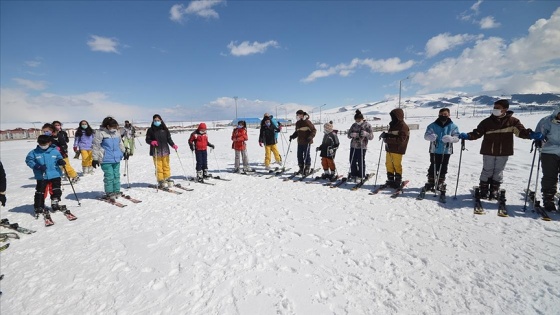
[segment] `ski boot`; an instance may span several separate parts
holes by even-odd
[[[252,173],[256,171],[255,169],[247,166],[246,165],[243,169],[244,172],[247,173]]]
[[[393,173],[387,173],[387,180],[385,184],[386,187],[390,187],[391,188],[395,187],[395,174]]]
[[[500,187],[501,183],[493,180],[491,180],[490,183],[490,194],[488,198],[490,200],[499,200],[500,196]]]
[[[439,183],[437,188],[440,193],[439,197],[439,201],[442,203],[446,203],[446,184],[440,179]]]
[[[322,176],[321,174],[321,179],[327,179],[331,177],[330,170],[326,169],[325,171],[324,169]]]
[[[241,168],[237,167],[235,168],[234,168],[232,172],[235,173],[241,173],[240,169]],[[266,170],[266,167],[265,168]]]
[[[338,177],[336,171],[337,170],[332,170],[330,175],[328,179],[328,180],[332,182],[335,181],[336,181],[337,177]]]
[[[164,180],[162,180],[158,182],[158,188],[161,189],[166,189],[168,186],[167,182]]]
[[[198,182],[203,183],[204,181],[203,171],[197,171],[197,175],[196,180]]]
[[[170,178],[168,178],[165,180],[167,184],[168,185],[166,186],[170,188],[174,186],[174,181]]]
[[[489,182],[487,181],[480,181],[479,185],[480,193],[480,199],[486,199],[488,198],[489,188]]]
[[[52,200],[51,201],[51,208],[53,212],[56,211],[61,211],[66,209],[66,207],[65,205],[61,205],[59,204],[59,200],[55,199],[54,199]]]
[[[402,183],[402,175],[397,173],[395,173],[394,178],[394,182],[392,188],[399,189]]]
[[[304,170],[304,165],[300,165],[302,164],[298,165],[299,168],[297,172],[295,173],[298,175],[299,175],[303,174]]]
[[[77,176],[75,177],[70,179],[70,182],[73,184],[75,184],[79,182],[80,178],[81,177]]]
[[[44,208],[42,207],[35,207],[34,212],[35,213],[35,217],[36,219],[45,212]]]
[[[557,211],[556,205],[554,200],[554,196],[555,192],[552,190],[544,190],[542,195],[544,208],[547,211]]]
[[[306,176],[310,174],[310,165],[305,165],[305,166],[303,170],[303,176]]]
[[[203,172],[203,177],[204,179],[209,178],[212,176],[209,174],[207,169],[204,169]]]

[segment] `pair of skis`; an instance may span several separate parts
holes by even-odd
[[[533,211],[540,215],[542,220],[547,221],[552,221],[552,220],[542,205],[541,205],[539,200],[536,200],[536,196],[534,191],[528,190],[530,191],[526,191],[526,193],[530,194],[528,195],[529,199],[533,205]]]
[[[278,170],[272,170],[272,172],[269,169],[269,174],[271,173],[274,173],[268,176],[264,178],[266,179],[269,179],[274,177],[279,176],[292,169],[290,168],[278,168]]]
[[[8,219],[6,218],[1,220],[0,221],[0,226],[17,231],[18,232],[25,234],[31,234],[36,232],[35,230],[31,230],[26,228],[20,227],[18,223],[10,223]]]
[[[116,199],[110,198],[98,197],[97,199],[101,201],[103,201],[115,206],[122,208],[126,207],[127,205],[117,201]],[[129,195],[123,194],[119,196],[126,200],[130,201],[134,203],[140,203],[143,201],[134,198]]]
[[[48,208],[43,208],[43,212],[35,213],[35,218],[38,219],[40,214],[42,214],[45,226],[47,227],[51,226],[55,224],[54,220],[51,217],[50,212]],[[70,221],[73,221],[77,219],[75,215],[71,213],[69,209],[67,209],[66,205],[58,205],[58,208],[52,208],[53,213],[54,212],[59,211],[63,213],[66,218]]]
[[[391,198],[396,198],[401,195],[404,191],[404,188],[408,185],[409,181],[410,180],[404,180],[406,181],[402,181],[398,188],[396,188],[394,192],[391,194]],[[379,193],[380,191],[385,189],[390,188],[389,185],[385,184],[382,184],[370,192],[369,195],[375,195]]]
[[[433,192],[435,193],[434,197],[436,197],[437,193],[438,192],[439,192],[439,196],[438,201],[441,203],[446,203],[446,184],[441,184],[441,186],[436,188],[432,190],[428,189],[425,185],[421,190],[421,191],[417,197],[416,196],[416,200],[421,200],[425,199],[426,193],[429,192]]]
[[[509,216],[506,205],[506,189],[500,189],[497,196],[498,204],[498,208],[497,215],[501,217],[507,217]],[[480,187],[476,186],[472,189],[474,189],[474,211],[473,209],[474,214],[480,215],[487,214],[483,207],[481,202],[482,196],[480,192]],[[492,200],[492,196],[490,196],[489,200]]]

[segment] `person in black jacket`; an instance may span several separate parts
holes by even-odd
[[[0,160],[0,202],[2,206],[5,206],[7,201],[5,193],[6,191],[7,183],[6,178],[6,174],[2,163]]]
[[[156,169],[157,179],[159,188],[163,188],[172,187],[175,183],[170,179],[171,173],[169,160],[170,150],[169,145],[176,151],[179,147],[172,140],[170,132],[159,114],[155,114],[153,117],[153,121],[150,127],[147,131],[145,140],[150,146],[150,154],[153,158]]]
[[[278,131],[279,133],[279,128],[274,125],[271,120],[270,116],[265,116],[261,125],[260,133],[259,138],[259,144],[262,148],[264,143],[265,151],[265,159],[264,163],[265,165],[265,169],[270,169],[271,153],[274,154],[276,164],[281,165],[282,161],[279,152],[277,148],[277,140],[276,135]]]
[[[337,135],[337,131],[333,129],[332,121],[324,124],[324,136],[321,145],[316,148],[317,151],[320,151],[321,162],[323,169],[322,179],[327,179],[332,180],[336,179],[337,175],[336,166],[334,160],[336,152],[339,146],[339,140]]]

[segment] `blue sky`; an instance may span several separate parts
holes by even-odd
[[[235,119],[234,95],[238,97],[238,116],[261,116],[265,112],[292,115],[298,108],[309,109],[326,104],[323,109],[380,100],[398,95],[399,81],[403,80],[403,97],[438,92],[474,93],[493,91],[501,94],[520,93],[560,92],[560,1],[220,1],[1,1],[0,50],[1,122],[100,120],[108,114],[122,120],[147,121],[155,113],[161,114],[166,121]]]

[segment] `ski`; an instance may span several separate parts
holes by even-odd
[[[10,246],[10,243],[8,243],[2,246],[0,246],[0,252],[6,249]]]
[[[269,169],[268,172],[269,174],[278,172],[280,169],[280,167],[276,167],[273,169]]]
[[[314,169],[310,170],[310,172],[304,175],[299,178],[294,180],[294,182],[301,181],[302,181],[320,170],[320,168],[316,168],[318,169]]]
[[[382,190],[389,188],[390,187],[386,184],[381,184],[383,185],[380,185],[376,188],[372,190],[369,194],[370,195],[375,195],[377,194]]]
[[[11,238],[16,239],[20,239],[19,235],[17,233],[13,232],[9,232],[5,233],[0,233],[0,242],[4,242]]]
[[[215,183],[213,183],[206,181],[202,181],[202,182],[197,180],[196,178],[192,177],[188,179],[190,181],[198,184],[215,185]],[[180,193],[179,191],[178,193]]]
[[[219,177],[221,176],[216,176],[210,175],[209,178],[216,179],[216,180],[231,181],[231,179],[225,178]]]
[[[299,176],[299,172],[296,172],[291,175],[283,179],[284,181],[288,181],[294,179],[298,174]]]
[[[62,212],[69,221],[72,221],[77,219],[77,217],[73,214],[70,211],[67,207],[66,205],[61,205],[59,204],[52,207],[51,208],[52,212],[54,212],[58,211]]]
[[[404,191],[404,189],[407,185],[409,182],[409,180],[404,180],[406,181],[402,181],[401,184],[395,191],[391,196],[391,198],[396,198],[401,195]]]
[[[157,186],[153,185],[149,185],[149,187],[154,189],[164,191],[170,193],[172,193],[178,195],[182,194],[182,192],[176,191],[169,188],[168,187],[164,188],[158,188]]]
[[[363,186],[367,180],[371,179],[372,178],[374,174],[372,173],[368,174],[366,174],[366,177],[361,180],[361,181],[354,185],[351,189],[353,191],[357,190]]]
[[[340,178],[340,179],[335,182],[330,184],[330,188],[337,188],[341,186],[346,183],[347,183],[348,179],[348,177],[344,177],[344,176]],[[328,182],[327,185],[329,185]]]
[[[15,230],[18,232],[25,234],[31,234],[36,232],[35,230],[25,229],[27,228],[20,227],[18,223],[10,223],[7,218],[0,220],[0,226],[11,229]]]
[[[121,203],[116,201],[117,200],[111,199],[100,197],[99,197],[96,199],[110,204],[118,207],[123,208],[127,206],[127,205]]]
[[[474,214],[481,215],[486,214],[482,205],[481,200],[480,189],[477,185],[475,188],[474,186]]]
[[[275,173],[266,177],[265,178],[265,179],[269,179],[283,174],[288,171],[292,169],[290,168],[280,168],[279,170],[274,172]]]
[[[187,191],[193,191],[194,189],[192,188],[184,187],[180,184],[176,184],[174,187]]]
[[[497,215],[501,217],[508,217],[508,214],[506,206],[506,199],[505,195],[506,191],[503,189],[502,188],[499,192],[498,199],[498,210]]]
[[[140,203],[143,201],[134,198],[129,195],[121,194],[121,197],[134,203]]]
[[[49,214],[47,209],[45,209],[43,213],[44,223],[46,227],[48,227],[54,225],[54,222]]]

